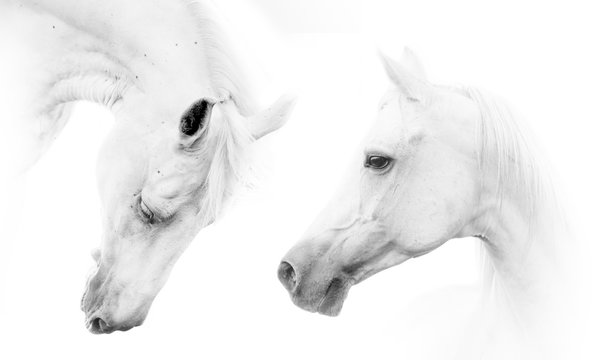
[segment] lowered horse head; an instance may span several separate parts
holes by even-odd
[[[383,270],[432,251],[451,239],[472,236],[480,238],[493,259],[496,270],[521,280],[532,266],[527,250],[533,247],[526,239],[529,232],[530,214],[536,211],[532,201],[538,185],[535,179],[535,167],[520,136],[517,128],[494,102],[478,101],[477,91],[433,85],[426,80],[421,64],[407,48],[400,63],[382,55],[386,72],[393,85],[380,102],[377,118],[362,145],[359,157],[352,162],[346,185],[305,234],[303,239],[284,256],[278,270],[278,276],[294,303],[305,310],[335,316],[339,314],[350,287]]]
[[[90,101],[109,107],[116,120],[99,153],[97,173],[102,217],[101,247],[92,253],[97,265],[88,280],[81,304],[88,329],[95,333],[108,333],[118,330],[127,330],[143,322],[155,297],[163,286],[178,258],[201,229],[215,221],[241,175],[250,143],[283,126],[295,101],[292,97],[283,97],[267,109],[257,112],[252,87],[246,82],[245,69],[219,20],[220,16],[208,1],[131,0],[126,2],[114,0],[101,1],[81,0],[74,7],[72,1],[58,0],[50,2],[22,1],[26,6],[15,6],[15,11],[35,35],[22,38],[35,55],[25,71],[33,73],[27,103],[36,104],[23,111],[23,143],[29,145],[27,163],[33,163],[50,145],[65,126],[73,101]]]
[[[282,126],[293,103],[292,98],[282,98],[264,113],[247,118],[239,114],[233,100],[204,97],[174,111],[141,112],[151,120],[127,121],[126,109],[122,108],[122,118],[109,136],[100,153],[98,175],[103,214],[103,232],[101,248],[93,253],[98,268],[89,279],[82,303],[82,309],[86,314],[88,327],[92,332],[107,333],[117,330],[126,330],[143,322],[155,297],[166,281],[175,262],[200,230],[214,221],[240,175],[245,159],[243,155],[251,141]],[[137,108],[134,116],[140,116]]]

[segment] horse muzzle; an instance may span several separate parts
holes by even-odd
[[[115,286],[112,280],[102,277],[99,272],[88,280],[87,286],[81,302],[81,310],[86,314],[85,324],[88,330],[94,334],[109,334],[116,331],[126,331],[142,324],[145,319],[153,301],[153,297],[144,296],[124,286]]]
[[[322,273],[317,271],[305,272],[301,272],[287,261],[282,261],[278,270],[278,277],[283,286],[286,288],[294,304],[306,311],[318,313],[329,316],[335,316],[339,315],[349,291],[354,282],[351,278],[341,273],[334,276],[326,276],[323,278],[315,278]]]
[[[85,324],[87,329],[94,334],[109,334],[116,331],[127,331],[135,327],[142,325],[147,315],[149,309],[149,305],[139,307],[135,310],[124,313],[119,309],[118,303],[106,298],[96,298],[92,296],[87,292],[84,296],[82,309],[86,315]],[[116,307],[111,305],[116,303]]]

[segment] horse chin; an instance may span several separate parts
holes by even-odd
[[[346,279],[338,278],[334,278],[330,283],[323,298],[317,308],[317,312],[323,315],[334,317],[339,315],[342,309],[345,300],[352,285],[352,282]]]

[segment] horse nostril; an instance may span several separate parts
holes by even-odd
[[[296,274],[294,269],[290,263],[283,261],[279,266],[278,271],[278,275],[279,279],[284,286],[289,292],[293,292],[296,286]]]
[[[106,333],[110,333],[115,330],[107,324],[104,320],[98,317],[91,321],[91,332],[98,334]]]

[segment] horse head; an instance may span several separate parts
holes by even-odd
[[[306,310],[334,316],[339,313],[351,286],[378,272],[434,250],[451,238],[473,235],[475,219],[483,211],[478,202],[480,191],[475,141],[476,127],[480,114],[474,102],[452,89],[434,86],[426,81],[420,61],[407,50],[401,63],[382,55],[386,72],[393,85],[380,103],[377,119],[363,142],[361,155],[353,161],[347,178],[348,182],[305,234],[304,238],[285,255],[278,269],[279,279],[288,291],[295,304]]]
[[[103,234],[100,249],[93,254],[98,267],[89,279],[82,301],[82,309],[86,314],[87,327],[94,333],[109,333],[116,330],[127,330],[143,322],[154,299],[166,281],[176,261],[200,230],[214,221],[239,178],[246,150],[250,142],[284,125],[293,104],[293,99],[284,96],[266,111],[250,117],[241,116],[232,98],[218,99],[204,97],[186,105],[160,107],[140,98],[127,104],[135,111],[124,108],[119,110],[117,123],[102,148],[99,160],[98,179],[103,215]],[[148,110],[139,110],[143,102]]]

